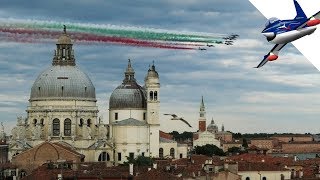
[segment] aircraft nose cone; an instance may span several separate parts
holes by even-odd
[[[265,37],[270,38],[274,37],[274,33],[272,32],[262,32],[262,33]]]

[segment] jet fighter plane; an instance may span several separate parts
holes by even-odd
[[[198,49],[202,51],[207,49],[199,47]]]
[[[294,19],[286,20],[281,20],[277,18],[270,18],[267,22],[264,29],[263,29],[262,33],[266,38],[268,42],[276,44],[267,55],[265,55],[262,61],[254,68],[259,68],[265,65],[269,61],[274,61],[278,59],[278,53],[286,44],[305,36],[313,33],[317,29],[316,25],[320,24],[320,11],[315,14],[309,18],[306,15],[297,1],[298,0],[293,0],[295,7],[297,15]]]

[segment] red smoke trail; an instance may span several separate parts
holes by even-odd
[[[160,48],[171,49],[177,49],[192,50],[195,48],[185,47],[181,47],[183,46],[180,46],[185,44],[177,45],[173,45],[169,43],[163,43],[151,41],[147,41],[132,39],[130,38],[114,37],[97,35],[93,35],[85,33],[81,33],[69,32],[68,34],[70,35],[72,39],[80,41],[90,42],[109,43],[121,44],[133,46],[148,47]],[[12,34],[17,35],[17,37],[16,41],[19,42],[24,42],[22,37],[22,40],[18,37],[23,36],[27,41],[28,42],[33,39],[34,40],[39,41],[39,37],[41,39],[57,39],[61,34],[61,32],[54,31],[40,30],[21,29],[7,28],[0,27],[0,32]]]

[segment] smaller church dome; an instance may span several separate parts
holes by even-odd
[[[215,124],[213,118],[211,122],[207,127],[207,131],[212,132],[217,132],[218,130],[218,126]]]
[[[146,93],[144,88],[137,84],[137,83],[134,77],[134,71],[129,60],[127,69],[125,73],[125,78],[123,81],[123,83],[114,90],[110,97],[109,104],[109,108],[112,109],[126,109],[131,108],[144,109],[147,107],[146,98]]]

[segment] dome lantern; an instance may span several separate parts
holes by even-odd
[[[71,66],[75,66],[75,63],[74,52],[72,48],[73,43],[72,45],[71,39],[67,33],[66,32],[66,27],[64,24],[64,29],[62,34],[59,38],[57,44],[57,48],[54,53],[54,56],[52,64],[54,66],[67,66],[67,65]]]

